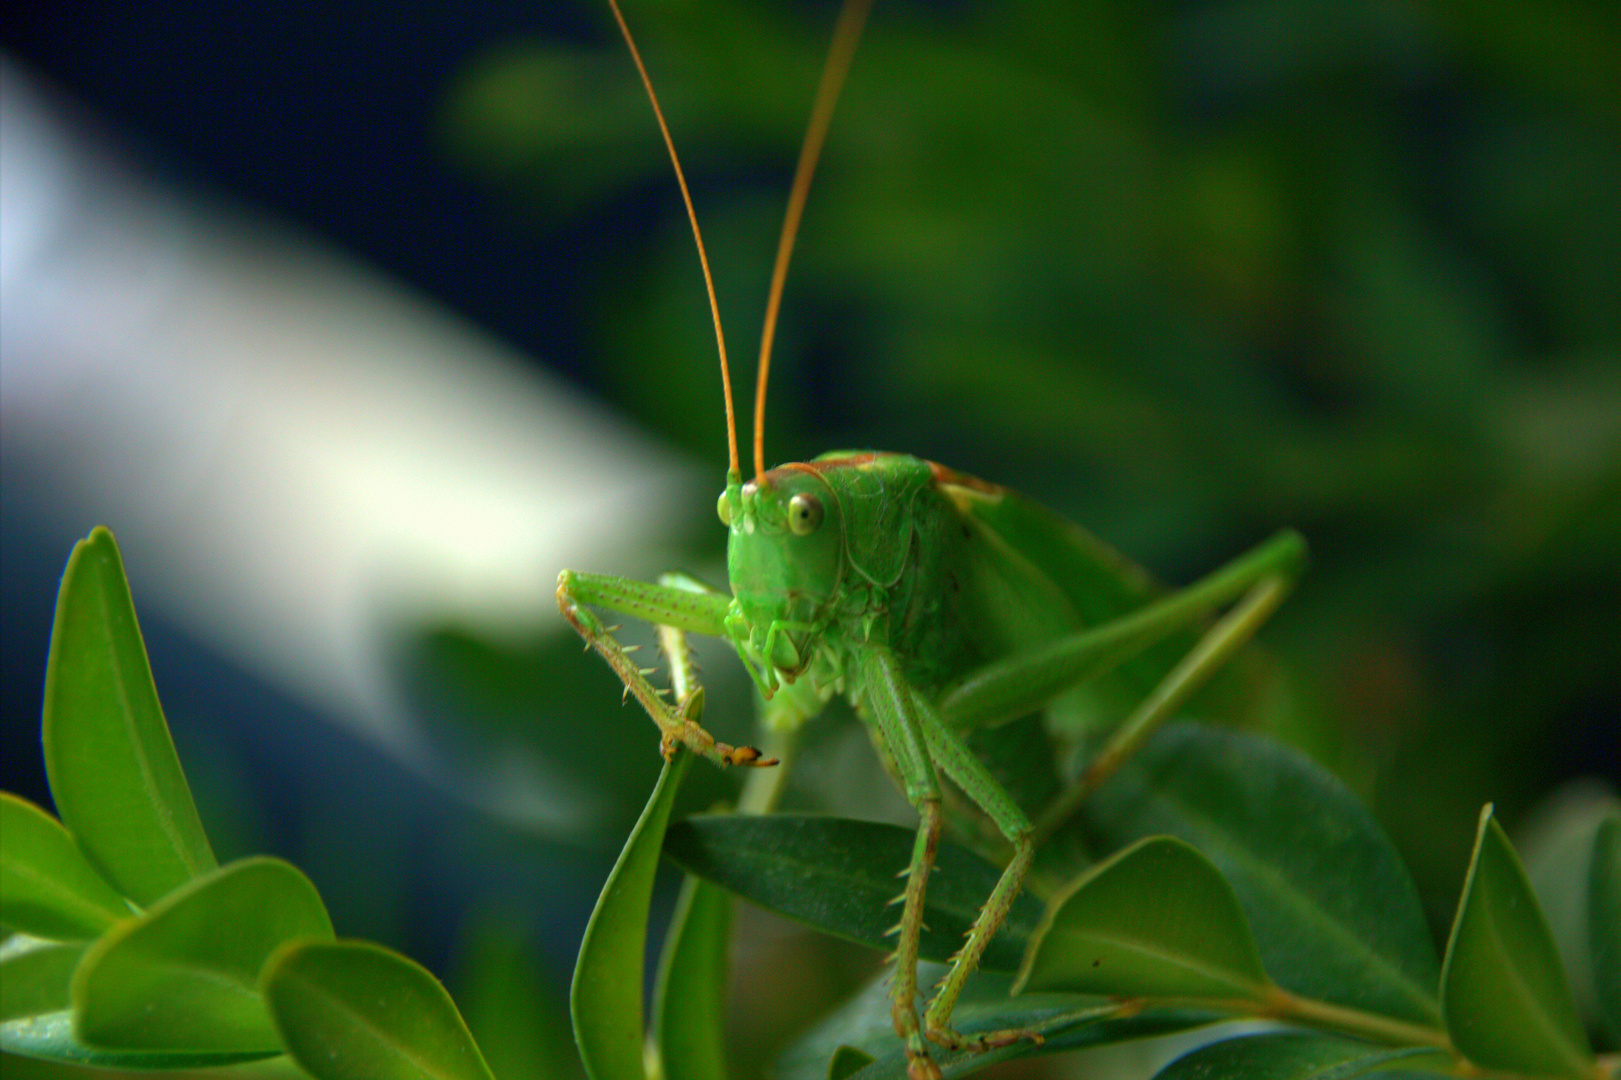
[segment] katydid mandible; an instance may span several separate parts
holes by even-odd
[[[616,0],[608,0],[651,100],[688,211],[713,312],[721,366],[731,460],[717,512],[728,533],[729,595],[675,574],[655,584],[564,570],[556,592],[563,616],[609,664],[657,724],[667,758],[681,746],[723,765],[775,766],[760,750],[717,742],[701,725],[702,691],[695,685],[679,700],[667,702],[591,608],[610,610],[655,624],[663,635],[700,633],[728,640],[760,692],[767,727],[795,729],[836,695],[845,696],[868,727],[880,756],[920,818],[898,924],[890,998],[894,1027],[905,1044],[911,1080],[940,1077],[928,1047],[985,1049],[1040,1035],[1018,1029],[960,1035],[950,1026],[954,1004],[1021,887],[1039,842],[1247,640],[1283,599],[1304,561],[1304,541],[1285,531],[1185,590],[1168,595],[1082,530],[1007,489],[903,453],[839,452],[766,470],[763,447],[763,408],[772,336],[789,258],[812,175],[871,0],[847,0],[838,23],[800,155],[772,280],[757,376],[753,480],[742,481],[724,338],[697,217],[665,119]],[[1033,822],[969,748],[964,735],[974,727],[1072,707],[1075,692],[1170,636],[1202,629],[1191,649],[1124,718],[1071,786]],[[942,827],[942,774],[994,824],[1012,850],[1010,860],[921,1016],[918,1007],[918,950],[926,885]]]

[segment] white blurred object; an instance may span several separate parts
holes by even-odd
[[[421,767],[426,750],[392,697],[381,654],[387,625],[416,614],[489,628],[534,626],[551,609],[560,567],[623,569],[647,543],[645,523],[678,520],[677,503],[694,494],[695,471],[571,394],[476,329],[338,256],[239,213],[198,206],[159,189],[69,126],[47,96],[13,65],[0,62],[0,422],[7,475],[51,496],[40,513],[78,528],[105,522],[119,536],[143,601],[150,596],[164,617],[249,670],[366,732]]]

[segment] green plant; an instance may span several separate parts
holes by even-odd
[[[303,873],[277,858],[252,857],[218,866],[203,829],[158,701],[116,543],[110,531],[98,528],[76,546],[61,583],[47,671],[43,727],[47,771],[60,819],[10,793],[0,794],[0,921],[8,933],[0,952],[0,1049],[50,1061],[106,1068],[155,1070],[198,1069],[287,1055],[309,1074],[326,1080],[493,1079],[453,1003],[436,979],[413,961],[374,944],[337,939],[320,897]]]
[[[1180,723],[1154,737],[1042,851],[1029,895],[1014,905],[961,1001],[965,1024],[1036,1028],[1047,1040],[941,1059],[946,1075],[961,1076],[997,1060],[1067,1051],[1248,1016],[1282,1021],[1296,1030],[1219,1039],[1166,1066],[1159,1078],[1467,1075],[1596,1078],[1615,1074],[1617,1056],[1595,1058],[1539,904],[1503,831],[1486,808],[1446,951],[1438,958],[1405,870],[1382,832],[1339,782],[1291,750],[1256,736]],[[50,1060],[123,1069],[201,1069],[285,1055],[318,1078],[491,1077],[445,990],[414,962],[371,943],[338,941],[312,884],[288,863],[261,857],[215,866],[156,700],[113,536],[101,528],[77,546],[62,584],[47,680],[44,743],[61,821],[13,795],[0,796],[1,1049]],[[690,755],[681,752],[665,769],[601,896],[580,952],[573,992],[577,1043],[594,1080],[644,1080],[642,962],[653,870],[662,852],[691,872],[666,941],[653,1001],[652,1058],[666,1080],[712,1080],[724,1076],[721,1019],[731,894],[872,948],[887,949],[882,904],[911,848],[910,832],[889,825],[802,816],[705,815],[667,824]],[[1614,1046],[1621,1037],[1621,815],[1610,808],[1556,885],[1577,899],[1591,962],[1588,1023]],[[782,1079],[902,1077],[906,1066],[881,979],[788,1047],[777,1068]],[[976,853],[946,844],[926,908],[922,955],[944,960],[998,871]]]

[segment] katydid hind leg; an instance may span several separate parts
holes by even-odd
[[[1074,685],[1103,674],[1174,633],[1198,626],[1224,604],[1233,608],[1207,628],[1119,724],[1076,781],[1043,811],[1032,838],[1039,847],[1134,750],[1178,710],[1248,641],[1287,595],[1304,561],[1304,541],[1286,530],[1184,589],[1150,603],[1133,612],[984,667],[972,673],[945,695],[940,711],[948,726],[958,730],[1040,708]]]
[[[1201,685],[1225,664],[1248,641],[1284,599],[1293,583],[1291,576],[1277,575],[1260,579],[1231,610],[1208,629],[1195,645],[1115,731],[1106,744],[1091,760],[1077,781],[1043,812],[1034,834],[1039,845],[1079,810],[1082,804],[1153,732],[1174,715]]]
[[[946,693],[940,710],[946,722],[959,729],[1004,721],[1041,709],[1069,688],[1104,674],[1176,632],[1197,625],[1221,607],[1237,600],[1261,582],[1270,579],[1292,582],[1304,560],[1304,543],[1296,533],[1283,532],[1191,585],[1122,616],[1061,637],[1037,647],[988,664],[969,674]]]

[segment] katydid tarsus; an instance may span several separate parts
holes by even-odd
[[[1019,1030],[958,1034],[950,1026],[954,1004],[1022,885],[1038,843],[1247,640],[1282,600],[1304,561],[1304,543],[1285,531],[1190,587],[1168,594],[1077,527],[1008,490],[904,453],[839,452],[766,470],[763,447],[763,406],[773,330],[788,262],[811,178],[870,0],[847,0],[835,31],[794,180],[772,280],[757,376],[753,480],[742,481],[724,340],[698,221],[665,119],[616,0],[609,1],[652,103],[688,211],[713,312],[721,363],[730,458],[718,514],[728,533],[729,593],[709,589],[682,575],[668,575],[657,584],[564,570],[556,593],[562,614],[615,671],[659,727],[666,757],[683,747],[723,765],[775,766],[760,750],[718,743],[701,725],[702,691],[693,683],[678,700],[666,701],[592,607],[654,623],[664,639],[690,631],[730,641],[764,701],[763,722],[781,732],[796,728],[838,694],[847,697],[868,727],[881,758],[920,818],[896,932],[890,1010],[914,1080],[940,1076],[928,1046],[982,1049],[1040,1035]],[[1122,719],[1071,785],[1033,822],[968,747],[967,732],[1046,710],[1051,718],[1083,687],[1171,636],[1194,630],[1196,643]],[[1005,869],[920,1017],[916,968],[926,885],[942,826],[942,774],[994,824],[1012,850]]]

